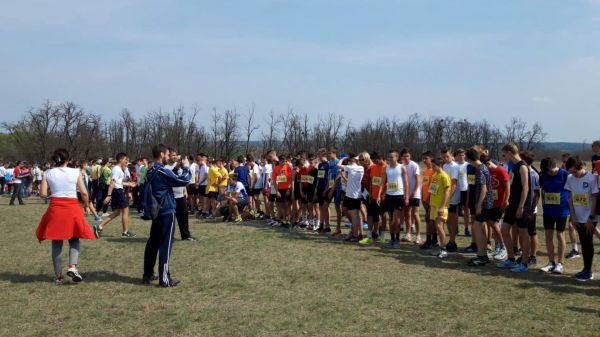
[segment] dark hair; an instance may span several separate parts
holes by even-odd
[[[400,155],[403,156],[405,154],[410,154],[410,150],[408,148],[404,148],[400,151]]]
[[[381,160],[381,156],[378,152],[374,151],[370,153],[371,160]]]
[[[475,161],[480,160],[481,156],[481,154],[476,149],[472,148],[466,152],[466,156],[468,160]],[[458,151],[457,152],[458,154]]]
[[[338,149],[335,147],[331,147],[328,149],[328,153],[329,152],[333,153],[337,155],[338,153]]]
[[[51,157],[52,161],[57,165],[61,165],[63,164],[70,159],[70,157],[69,153],[66,149],[62,148],[59,148],[54,151]],[[20,163],[18,161],[17,165]]]
[[[480,160],[483,164],[487,164],[490,160],[489,156],[485,154],[481,154],[480,156]]]
[[[456,156],[460,154],[464,154],[466,153],[464,149],[460,148],[458,149],[454,152],[454,156]]]
[[[244,162],[244,158],[243,156],[239,156],[238,155],[237,160],[239,163],[243,163]]]
[[[229,178],[234,180],[238,180],[238,175],[237,173],[233,173],[229,175]]]
[[[449,148],[446,147],[442,148],[440,152],[441,154],[450,153],[452,154],[452,150]]]
[[[557,167],[557,164],[555,160],[549,157],[545,157],[547,158],[542,159],[540,163],[540,168],[543,173],[547,173],[549,170],[554,168]]]
[[[166,146],[162,144],[158,144],[154,146],[152,150],[153,158],[155,159],[160,158],[160,157],[162,153],[166,153],[168,150]]]
[[[116,157],[116,161],[120,161],[122,159],[127,157],[127,154],[122,152],[121,152],[117,154]]]
[[[253,155],[249,154],[246,156],[246,160],[249,161],[247,162],[254,161],[254,159]]]
[[[534,160],[535,156],[533,152],[529,151],[524,151],[520,153],[521,158],[525,161],[527,165],[531,166]]]
[[[422,155],[422,157],[426,157],[433,158],[434,155],[433,152],[432,152],[428,150],[429,151],[424,152]]]
[[[395,154],[399,155],[399,152],[397,150],[393,149],[389,151],[388,150],[388,154],[397,153]]]
[[[580,156],[576,156],[574,157],[569,157],[569,159],[565,162],[565,166],[569,171],[572,167],[573,168],[577,170],[581,170],[584,166],[584,164],[583,161],[578,157]]]
[[[438,166],[442,167],[444,163],[443,159],[439,157],[436,158],[432,160],[432,164],[436,164],[434,165]]]
[[[513,155],[517,155],[519,152],[518,146],[516,144],[512,143],[507,143],[509,144],[504,145],[501,150],[505,152],[508,152],[512,154]]]

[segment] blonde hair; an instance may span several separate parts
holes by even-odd
[[[369,166],[373,164],[369,153],[367,152],[361,152],[358,156],[358,158],[363,160],[367,162]]]

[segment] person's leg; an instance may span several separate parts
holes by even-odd
[[[576,227],[578,232],[581,246],[581,250],[583,258],[583,270],[588,272],[592,272],[592,265],[594,252],[593,249],[593,234],[588,232],[586,228],[585,224],[580,224]]]
[[[554,230],[550,229],[546,229],[545,232],[545,240],[547,249],[547,253],[549,262],[556,262],[555,258],[554,247],[553,237],[554,235]],[[559,257],[560,255],[560,247],[559,249]],[[559,248],[560,246],[560,241],[559,243]],[[558,233],[557,231],[557,235],[558,237]]]
[[[508,259],[514,261],[515,257],[513,246],[513,241],[511,236],[512,230],[513,225],[505,222],[504,222],[501,229],[501,232],[505,247],[507,251]]]
[[[160,227],[159,258],[159,280],[161,285],[166,286],[171,285],[171,281],[169,265],[174,238],[175,220],[175,214],[168,214],[160,216],[162,223]]]
[[[55,275],[57,277],[62,276],[62,253],[63,241],[59,240],[53,240],[52,243],[52,258]]]
[[[403,215],[403,210],[401,209],[397,209],[392,213],[393,221],[393,227],[394,239],[395,243],[400,241],[400,231]]]
[[[456,239],[456,235],[458,230],[458,224],[459,218],[458,209],[458,205],[450,205],[449,214],[447,222],[449,241],[448,240],[449,244],[450,242],[454,243]]]
[[[105,219],[99,224],[99,228],[102,229],[109,223],[121,214],[122,209],[116,209]]]
[[[410,207],[410,211],[412,220],[412,223],[414,223],[415,227],[416,242],[418,245],[421,241],[421,226],[420,215],[419,213],[420,209],[419,205],[415,206],[414,205]]]
[[[329,208],[329,204],[328,202],[324,202],[322,207],[321,208],[321,221],[323,228],[328,229],[326,228],[330,228],[330,220],[329,222],[330,215]]]
[[[157,218],[152,220],[152,222],[149,237],[145,247],[144,256],[144,270],[143,279],[150,279],[154,274],[154,266],[156,263],[157,254],[159,250],[159,244],[160,246],[162,232],[161,229],[162,223],[162,219],[160,216]]]
[[[482,221],[475,220],[472,228],[477,248],[477,256],[481,258],[486,258],[487,256],[486,252],[487,244],[486,223]]]
[[[189,224],[188,220],[189,218],[189,214],[187,208],[188,204],[187,206],[186,197],[176,198],[176,217],[178,226],[180,231],[181,239],[186,240],[192,236],[189,229]]]
[[[522,250],[521,261],[522,264],[526,265],[529,263],[529,259],[531,255],[531,239],[528,233],[528,229],[526,228],[520,228],[518,229],[519,233],[519,240],[521,247]]]
[[[335,202],[336,218],[336,232],[341,232],[342,213],[342,209],[341,204],[340,202]]]
[[[439,244],[441,248],[442,249],[446,249],[444,248],[447,243],[447,239],[444,228],[444,222],[442,218],[441,217],[437,217],[435,221],[436,225],[436,229],[438,236],[439,240]]]
[[[558,255],[557,262],[563,264],[564,255],[566,250],[566,242],[564,234],[564,231],[557,231],[558,251]]]
[[[121,210],[122,220],[122,229],[123,233],[127,233],[129,232],[128,228],[129,224],[129,207],[126,207]]]
[[[68,241],[69,243],[69,267],[78,265],[78,260],[80,252],[80,239],[78,238],[73,238]]]

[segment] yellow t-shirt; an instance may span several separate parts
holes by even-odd
[[[218,192],[218,186],[217,188],[218,183],[218,179],[221,175],[219,172],[218,168],[216,166],[212,166],[209,168],[207,182],[208,183],[206,191],[207,195],[210,192]]]
[[[451,180],[449,176],[444,171],[440,171],[442,172],[436,173],[432,176],[430,186],[429,184],[430,202],[431,207],[442,208],[448,207],[448,203],[450,200],[450,196],[446,204],[447,205],[441,205],[444,198],[445,189],[451,187]]]
[[[228,185],[229,172],[228,171],[226,168],[222,167],[219,171],[220,175],[225,178],[219,185],[220,186],[227,187]]]

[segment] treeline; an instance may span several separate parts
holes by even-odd
[[[201,112],[196,106],[189,109],[178,107],[170,111],[152,111],[137,119],[128,109],[122,110],[118,119],[105,120],[99,115],[86,112],[83,107],[73,102],[55,103],[48,101],[37,108],[31,109],[17,122],[1,124],[6,133],[0,139],[0,160],[13,160],[45,161],[56,147],[66,147],[75,158],[84,159],[102,157],[112,157],[118,152],[126,152],[132,158],[150,155],[149,151],[155,143],[169,144],[185,154],[204,152],[214,157],[230,157],[252,152],[256,157],[268,149],[275,149],[282,153],[295,153],[301,150],[312,152],[319,148],[335,146],[346,152],[371,151],[375,150],[384,153],[391,149],[410,148],[417,157],[426,150],[437,151],[444,147],[466,148],[475,144],[480,144],[490,149],[492,155],[497,156],[502,145],[507,142],[514,142],[524,149],[532,150],[539,149],[546,136],[540,124],[529,125],[517,118],[513,118],[504,126],[493,125],[484,120],[474,121],[450,117],[440,118],[425,118],[417,114],[407,115],[398,115],[372,120],[365,116],[365,121],[355,126],[341,114],[332,113],[315,118],[289,109],[281,113],[270,110],[264,119],[258,119],[254,104],[242,113],[235,109],[218,110],[214,107],[210,113]]]

